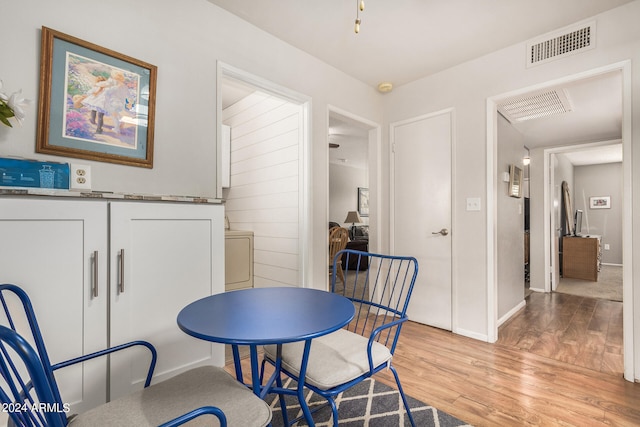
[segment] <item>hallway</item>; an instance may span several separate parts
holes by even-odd
[[[549,294],[534,292],[527,297],[527,306],[499,328],[499,337],[496,344],[514,348],[541,356],[604,373],[622,376],[623,368],[622,303],[618,302],[559,293]]]

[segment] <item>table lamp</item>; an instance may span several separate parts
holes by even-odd
[[[357,211],[349,211],[345,220],[343,221],[346,223],[352,223],[352,225],[350,229],[350,238],[353,240],[355,236],[355,223],[362,223],[362,220]]]

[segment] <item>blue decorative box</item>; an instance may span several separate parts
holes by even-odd
[[[0,186],[41,188],[64,189],[69,189],[69,185],[70,167],[68,163],[44,162],[31,160],[0,158]]]

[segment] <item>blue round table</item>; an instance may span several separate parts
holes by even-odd
[[[280,361],[278,356],[274,373],[263,387],[260,380],[257,347],[268,344],[276,344],[280,355],[282,344],[297,341],[305,341],[305,349],[301,366],[300,377],[304,378],[312,339],[336,331],[349,323],[354,316],[355,310],[350,300],[340,295],[313,289],[289,287],[278,287],[274,288],[254,288],[227,292],[206,297],[191,303],[181,310],[177,318],[178,327],[186,333],[199,339],[232,345],[237,380],[243,382],[238,345],[250,345],[252,388],[255,394],[263,398],[270,392],[282,391],[280,381]],[[297,394],[306,419],[310,427],[314,424],[303,394],[303,381],[299,381]],[[278,382],[278,390],[273,387],[274,381]],[[285,415],[284,399],[280,400]]]

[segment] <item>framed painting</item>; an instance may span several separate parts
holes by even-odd
[[[43,26],[42,40],[40,87],[36,152],[78,158],[149,168],[153,168],[153,149],[155,98],[157,67],[147,63]]]
[[[358,187],[358,198],[357,196],[358,204],[358,212],[360,216],[369,217],[369,188]]]
[[[598,196],[594,197],[590,197],[590,208],[593,209],[610,209],[611,207],[611,203],[610,196]]]

